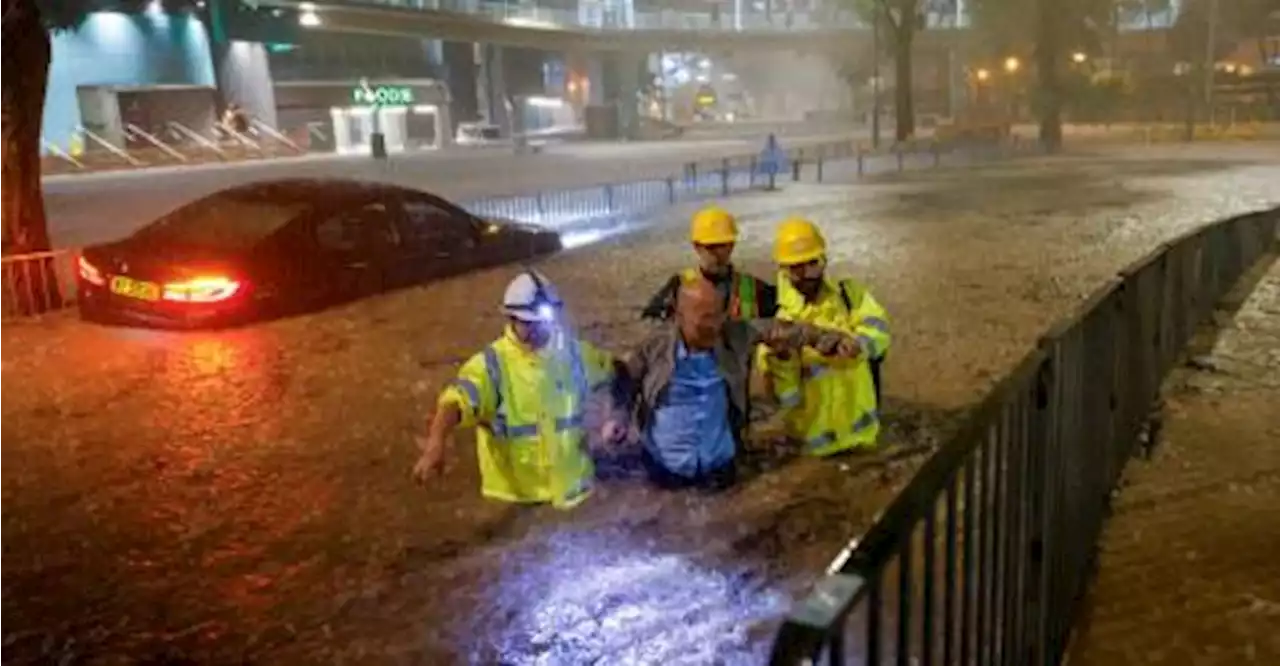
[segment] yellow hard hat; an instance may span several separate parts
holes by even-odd
[[[823,257],[827,251],[825,241],[819,229],[811,221],[801,218],[789,218],[781,223],[777,229],[774,246],[774,259],[779,265],[788,266],[806,263]]]
[[[730,213],[719,207],[709,207],[696,212],[691,221],[690,238],[693,243],[701,245],[717,245],[737,242],[737,227],[735,217]]]

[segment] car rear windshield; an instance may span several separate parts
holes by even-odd
[[[285,226],[312,205],[308,201],[271,198],[247,193],[243,195],[220,193],[182,206],[135,233],[135,237],[142,240],[173,242],[203,247],[234,248],[248,247]]]

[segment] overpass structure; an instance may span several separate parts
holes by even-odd
[[[751,0],[722,0],[717,3],[687,2],[677,10],[650,0],[249,0],[209,0],[209,7],[220,7],[238,28],[214,36],[215,44],[305,42],[308,32],[319,38],[344,35],[435,42],[438,55],[436,70],[452,93],[450,115],[457,119],[478,118],[511,134],[534,115],[516,97],[549,94],[568,107],[593,136],[639,135],[640,105],[670,103],[645,96],[658,71],[682,71],[675,61],[699,53],[699,71],[679,75],[708,86],[730,80],[726,70],[775,73],[756,76],[768,82],[751,94],[772,117],[797,117],[801,112],[792,99],[820,100],[816,111],[851,108],[851,93],[831,63],[867,60],[875,47],[873,27],[833,0],[811,0],[803,10],[760,11]],[[933,82],[931,89],[951,109],[962,87],[960,52],[973,51],[975,38],[961,0],[957,13],[924,15],[924,29],[915,36],[916,80]],[[220,71],[241,79],[225,88],[249,91],[255,81],[272,80],[266,65],[252,71],[264,58],[223,57]],[[370,126],[351,127],[351,136],[369,136],[378,125],[400,125],[392,109],[339,111],[359,116],[377,115]],[[242,95],[238,103],[258,117],[274,116],[276,102],[263,95]],[[1148,32],[1172,24],[1173,13],[1137,15],[1126,27]],[[529,71],[535,50],[560,63],[555,74]],[[383,74],[375,64],[365,68],[368,80]],[[725,64],[725,70],[712,71],[711,61]],[[528,84],[540,76],[543,85]],[[236,56],[229,46],[220,51]]]
[[[871,47],[874,37],[870,26],[849,11],[821,8],[805,12],[776,13],[769,17],[733,15],[668,10],[645,12],[635,10],[613,18],[587,11],[467,0],[332,0],[313,2],[298,0],[258,0],[258,4],[310,14],[310,29],[392,36],[404,36],[562,51],[655,53],[661,51],[770,51],[783,50],[801,53],[857,53]],[[955,45],[957,37],[969,33],[968,17],[929,15],[915,43],[925,49]],[[1122,21],[1123,32],[1165,30],[1173,23],[1172,11]]]

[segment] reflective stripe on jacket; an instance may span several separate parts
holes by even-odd
[[[585,433],[583,421],[585,402],[592,391],[612,379],[611,356],[588,343],[572,340],[534,352],[518,341],[509,327],[503,336],[467,361],[439,399],[457,404],[462,414],[461,426],[477,428],[476,444],[484,497],[515,502],[550,502],[565,509],[577,505],[589,495],[594,472],[592,462],[584,449]]]
[[[733,284],[729,295],[728,312],[730,319],[740,319],[749,320],[759,317],[760,308],[755,279],[750,275],[734,271],[732,275]],[[688,268],[681,272],[680,277],[682,282],[686,284],[697,280],[706,279],[698,268]]]
[[[868,359],[883,356],[890,344],[888,317],[884,309],[865,288],[852,281],[837,283],[826,281],[816,301],[809,303],[784,274],[779,274],[779,319],[802,322],[854,335],[865,352],[855,360],[825,358],[809,347],[787,360],[770,357],[768,366],[775,394],[786,411],[786,423],[789,434],[805,443],[807,452],[813,455],[827,455],[857,447],[874,445],[879,433],[879,413]]]

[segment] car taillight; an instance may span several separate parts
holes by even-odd
[[[163,287],[163,299],[170,301],[200,303],[210,303],[224,301],[236,295],[241,290],[241,282],[222,276],[204,276],[178,282],[166,283]]]
[[[83,255],[78,257],[78,273],[81,278],[87,282],[96,285],[101,286],[105,284],[105,278],[99,269],[92,265]]]

